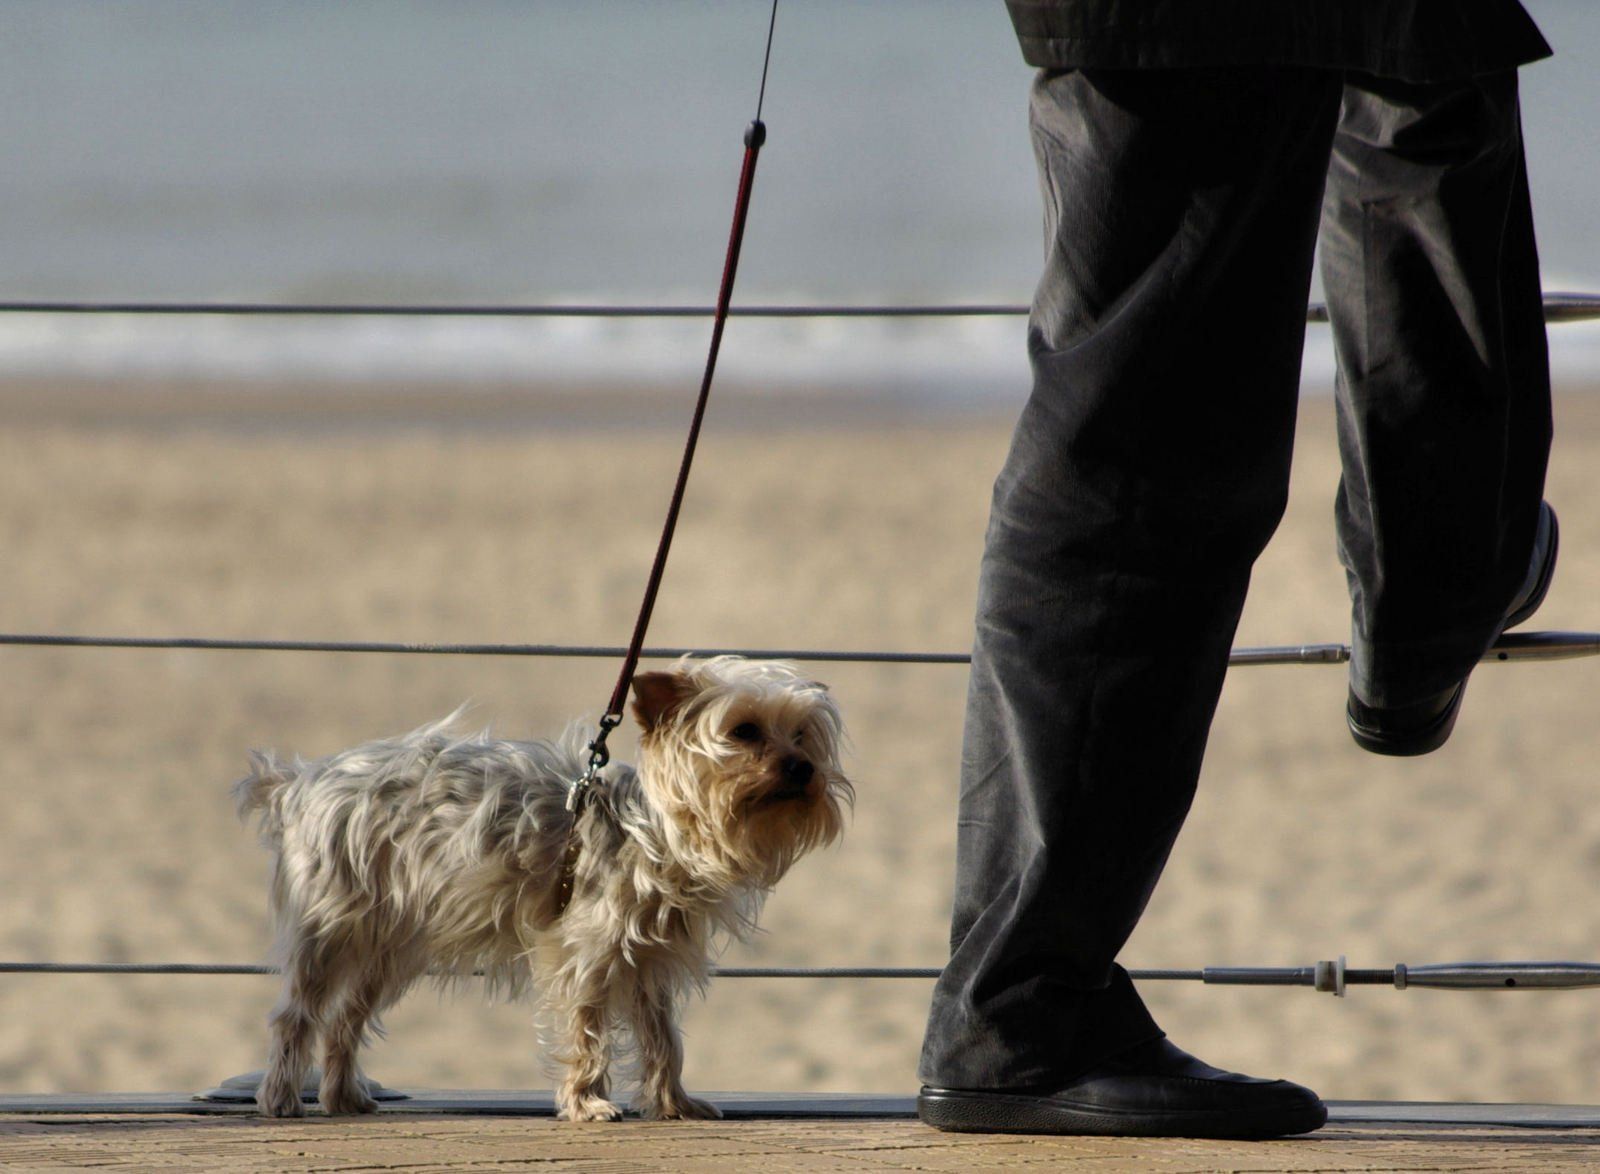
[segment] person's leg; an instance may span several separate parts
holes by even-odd
[[[1114,960],[1143,909],[1188,810],[1252,562],[1275,528],[1284,507],[1314,239],[1341,79],[1309,70],[1042,73],[1032,93],[1032,127],[1046,207],[1047,262],[1029,327],[1034,386],[996,486],[983,563],[962,770],[952,956],[935,991],[919,1072],[925,1084],[957,1090],[1038,1087],[1061,1081],[1160,1033]]]
[[[1528,580],[1533,551],[1551,433],[1549,381],[1539,279],[1514,72],[1425,86],[1358,76],[1349,80],[1334,145],[1324,209],[1322,262],[1339,363],[1338,420],[1344,471],[1336,506],[1339,543],[1353,602],[1352,728],[1363,745],[1362,721],[1375,723],[1375,748],[1390,753],[1419,753],[1443,741],[1455,716],[1451,694],[1496,637]],[[1381,738],[1385,715],[1404,719],[1409,709],[1420,719],[1419,737]]]

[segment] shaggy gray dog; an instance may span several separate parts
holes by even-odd
[[[233,787],[241,818],[255,813],[274,862],[271,892],[285,986],[271,1018],[271,1056],[256,1099],[267,1116],[303,1115],[300,1090],[319,1034],[324,1050],[320,1103],[331,1114],[374,1112],[357,1064],[357,1052],[387,1007],[424,975],[449,983],[481,970],[494,988],[511,995],[537,991],[547,1041],[564,1070],[556,1100],[566,1120],[616,1120],[621,1110],[609,1100],[608,1069],[619,1028],[631,1033],[639,1059],[638,1111],[651,1118],[717,1117],[716,1108],[684,1091],[677,1011],[687,991],[703,987],[719,944],[752,933],[763,898],[800,855],[839,837],[854,790],[839,766],[842,722],[828,690],[784,664],[720,657],[635,676],[633,710],[641,728],[638,769],[613,764],[603,771],[574,815],[567,810],[568,789],[585,769],[584,736],[525,743],[450,733],[452,719],[311,762],[253,754],[254,772]]]

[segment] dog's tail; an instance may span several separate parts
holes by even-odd
[[[232,784],[231,792],[239,818],[247,823],[255,816],[263,839],[275,842],[281,838],[282,824],[281,796],[284,788],[299,775],[299,763],[282,763],[270,752],[250,751],[251,774]]]

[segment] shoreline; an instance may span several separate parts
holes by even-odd
[[[0,380],[0,412],[11,427],[99,431],[161,432],[174,429],[297,434],[405,431],[478,434],[552,432],[653,433],[686,429],[694,406],[695,386],[464,383],[460,385],[346,383],[310,384]],[[829,387],[764,390],[719,382],[713,389],[707,424],[740,432],[800,427],[831,431],[880,426],[986,424],[1012,417],[1021,405],[992,397],[959,398],[882,385],[857,391]]]
[[[447,435],[550,432],[651,433],[686,429],[694,405],[694,386],[559,382],[519,384],[482,382],[446,383],[303,382],[0,379],[0,411],[11,428],[154,432],[189,430],[298,435],[436,431]],[[713,390],[707,425],[742,433],[774,429],[831,431],[880,427],[1009,427],[1027,396],[1025,386],[1008,395],[986,394],[958,397],[941,390],[877,383],[854,389],[833,386],[761,388],[721,381]],[[1600,378],[1592,382],[1564,384],[1554,394],[1558,427],[1600,427]],[[1307,384],[1300,394],[1301,414],[1311,417],[1332,401],[1332,386]]]

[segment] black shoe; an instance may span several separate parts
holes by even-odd
[[[1430,753],[1450,738],[1467,685],[1465,678],[1452,687],[1422,701],[1404,706],[1379,707],[1365,704],[1350,690],[1347,705],[1347,722],[1354,740],[1364,749],[1374,753],[1395,756],[1414,756]],[[1555,513],[1547,502],[1542,505],[1529,572],[1500,629],[1501,633],[1529,620],[1541,605],[1551,585],[1559,544],[1559,529]]]
[[[923,1087],[918,1099],[918,1115],[925,1124],[947,1131],[1215,1138],[1263,1138],[1310,1132],[1326,1123],[1327,1109],[1313,1091],[1288,1081],[1253,1078],[1213,1068],[1161,1038],[1126,1051],[1057,1089],[964,1090]]]
[[[1417,756],[1429,753],[1443,745],[1452,733],[1467,683],[1463,680],[1451,689],[1410,706],[1379,707],[1364,705],[1351,690],[1347,702],[1347,722],[1353,738],[1361,748],[1373,753],[1391,756]]]

